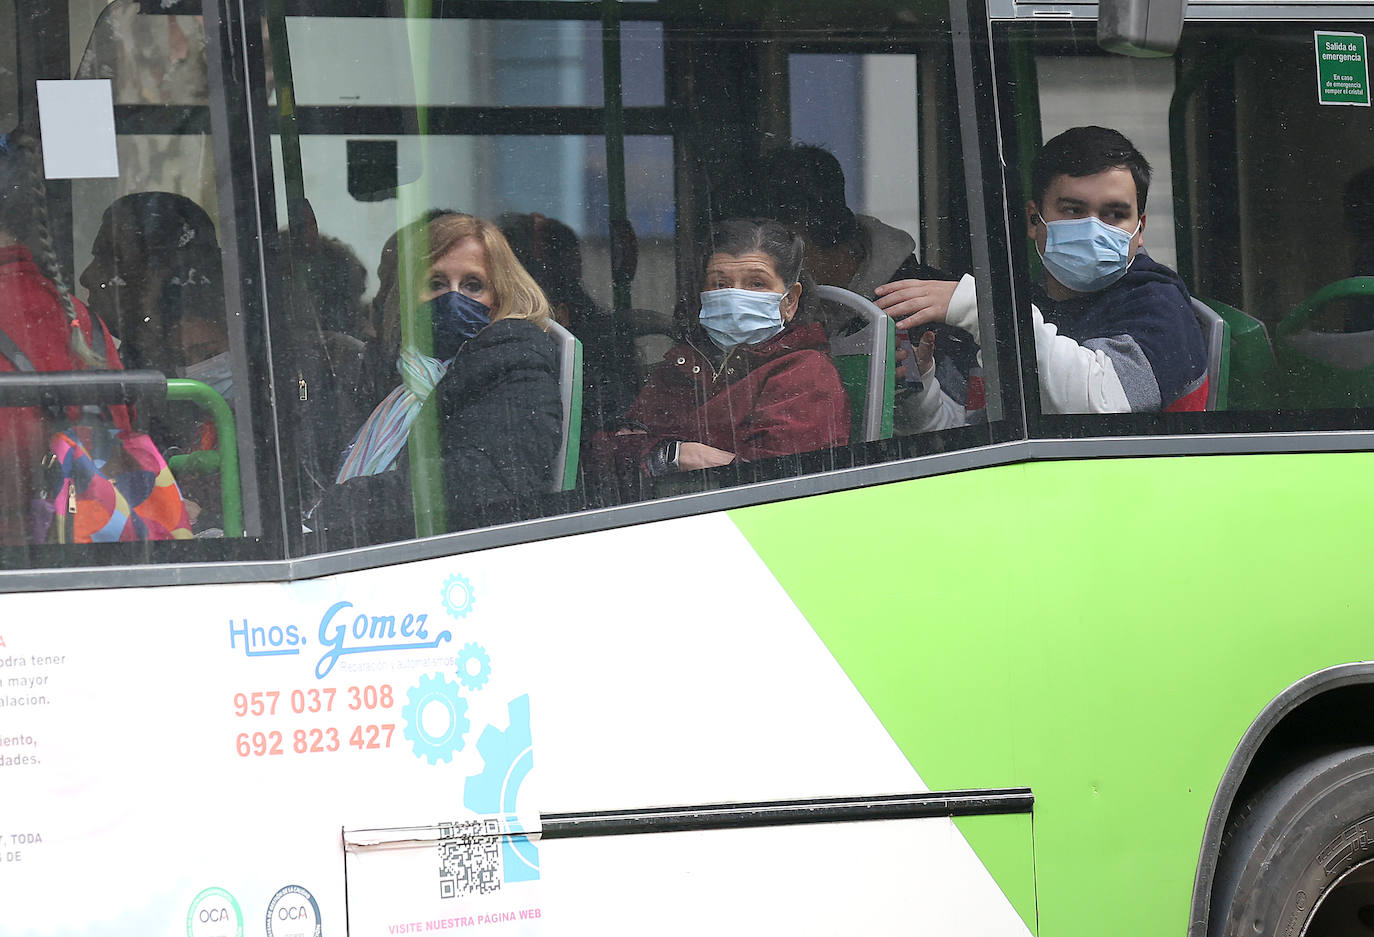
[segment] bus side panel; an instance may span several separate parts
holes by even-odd
[[[717,932],[755,933],[765,908],[785,907],[788,932],[822,934],[855,919],[874,932],[939,931],[947,920],[988,934],[1024,934],[1026,927],[948,818],[525,842],[508,839],[474,866],[479,836],[463,823],[492,818],[507,830],[538,831],[540,813],[916,792],[928,789],[818,636],[728,517],[716,514],[300,582],[11,595],[0,598],[0,659],[5,767],[0,786],[7,838],[0,853],[0,933],[16,935],[170,933],[256,930],[274,912],[367,936],[508,923],[524,932],[643,932],[641,908],[665,908],[695,881],[707,882],[680,933],[709,920]],[[74,903],[71,871],[98,861],[101,871]],[[500,884],[484,894],[462,890],[479,870]]]

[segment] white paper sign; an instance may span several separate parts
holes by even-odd
[[[89,80],[38,80],[37,87],[45,177],[51,179],[98,178],[115,178],[119,175],[116,145],[111,81],[107,79]]]

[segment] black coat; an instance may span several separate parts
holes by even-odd
[[[454,531],[538,514],[540,497],[551,490],[553,461],[561,440],[561,407],[557,359],[552,339],[527,320],[505,319],[491,324],[462,346],[425,407],[437,407],[448,529]],[[324,547],[330,550],[415,537],[408,452],[403,450],[395,469],[373,476],[363,476],[335,486],[306,527],[327,530]]]
[[[561,442],[562,412],[558,379],[559,368],[552,340],[529,320],[503,319],[487,327],[463,346],[434,392],[440,415],[441,450],[450,509],[466,513],[490,504],[527,501],[550,490],[553,459]]]

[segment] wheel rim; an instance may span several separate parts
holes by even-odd
[[[1358,864],[1340,876],[1326,892],[1320,896],[1311,918],[1302,931],[1301,937],[1371,937],[1374,933],[1374,858]]]

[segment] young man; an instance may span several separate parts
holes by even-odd
[[[1102,127],[1077,127],[1047,142],[1033,162],[1032,198],[1026,203],[1027,231],[1046,267],[1044,283],[1036,285],[1032,313],[1043,411],[1049,413],[1091,413],[1202,410],[1207,396],[1206,347],[1184,283],[1174,271],[1153,261],[1143,249],[1150,170],[1148,162],[1122,134]],[[978,323],[973,279],[966,275],[957,284],[924,280],[901,280],[877,287],[877,304],[909,331],[931,322],[946,322],[976,335]],[[959,424],[964,416],[933,379],[933,344],[924,337],[915,353],[924,388],[900,403],[897,431],[915,432]]]

